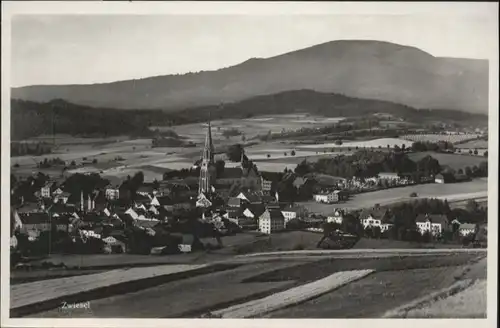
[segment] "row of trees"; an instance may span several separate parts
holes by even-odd
[[[401,152],[389,152],[391,153],[362,150],[347,156],[343,155],[332,158],[320,158],[317,162],[311,163],[305,160],[298,164],[294,172],[300,176],[310,173],[317,172],[347,178],[351,178],[354,176],[360,178],[366,178],[376,176],[381,172],[394,172],[408,174],[406,173],[418,174],[427,176],[438,173],[442,170],[438,161],[430,156],[426,156],[417,162],[412,161],[407,155]]]
[[[11,142],[11,156],[13,157],[17,156],[30,155],[38,156],[46,154],[50,154],[52,151],[52,145],[45,142]]]

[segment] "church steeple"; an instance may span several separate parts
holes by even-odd
[[[206,135],[205,144],[203,151],[202,164],[201,164],[199,184],[199,194],[209,192],[211,189],[211,183],[213,178],[210,173],[209,166],[214,163],[214,148],[212,139],[211,128],[211,112],[210,117],[208,123],[208,127]]]
[[[208,123],[208,129],[206,134],[205,143],[203,154],[203,160],[208,160],[209,162],[213,162],[214,158],[214,148],[212,139],[211,128],[211,113],[210,116]]]

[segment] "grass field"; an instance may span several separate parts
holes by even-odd
[[[488,141],[486,140],[481,140],[483,139],[479,140],[473,140],[463,143],[455,145],[455,148],[478,149],[487,149],[488,147]]]
[[[336,204],[321,204],[313,201],[301,202],[308,210],[315,213],[319,213],[327,215],[332,214],[335,208],[358,209],[371,207],[377,204],[383,205],[416,199],[409,196],[412,192],[416,192],[419,198],[443,198],[451,200],[456,200],[469,197],[473,198],[478,197],[487,197],[487,178],[480,178],[467,182],[452,184],[426,184],[397,188],[383,190],[365,193],[355,195],[347,201]]]
[[[456,170],[463,169],[467,166],[473,167],[474,165],[478,165],[482,162],[488,160],[483,156],[472,156],[468,155],[452,154],[432,152],[418,152],[409,154],[409,158],[413,160],[413,161],[417,161],[428,155],[429,155],[438,160],[441,166],[445,165]]]

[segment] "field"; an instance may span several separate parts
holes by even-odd
[[[463,143],[455,145],[455,148],[476,149],[488,149],[488,141],[486,140],[479,139],[477,140],[473,140]]]
[[[409,154],[410,160],[417,161],[426,156],[429,155],[438,160],[441,166],[448,166],[456,170],[461,169],[465,169],[466,166],[473,167],[474,165],[478,165],[483,162],[488,160],[483,156],[471,156],[467,154],[462,155],[460,154],[454,154],[431,152],[419,152]]]
[[[388,144],[392,149],[396,146],[401,147],[404,145],[409,148],[413,143],[413,142],[404,139],[392,138],[379,138],[377,139],[361,141],[347,141],[342,143],[342,145],[337,145],[334,143],[317,144],[311,145],[306,145],[298,147],[304,149],[314,149],[333,148],[331,147],[337,148],[341,147],[346,148],[356,148],[354,147],[363,148],[387,148]]]
[[[143,170],[145,181],[160,180],[165,171],[191,167],[196,160],[200,159],[206,132],[206,123],[168,127],[158,127],[159,130],[172,130],[188,141],[196,143],[196,147],[163,147],[151,148],[152,139],[133,139],[123,136],[108,138],[86,138],[57,135],[53,138],[49,136],[42,136],[28,141],[54,141],[56,146],[52,154],[40,156],[27,156],[13,157],[11,161],[13,173],[19,175],[29,175],[38,170],[35,163],[47,159],[58,157],[68,162],[74,161],[78,166],[63,173],[62,167],[57,167],[39,170],[54,177],[77,173],[96,172],[107,178],[119,180]],[[296,144],[296,140],[268,141],[250,140],[258,135],[264,135],[270,132],[278,132],[295,130],[305,127],[321,127],[341,120],[344,118],[328,118],[303,114],[292,114],[290,115],[264,116],[240,120],[232,119],[212,121],[212,131],[215,148],[223,152],[228,145],[237,143],[248,144],[245,148],[246,155],[253,161],[261,171],[283,172],[285,168],[293,170],[297,164],[306,159],[310,162],[317,161],[318,159],[352,154],[356,149],[370,148],[386,150],[388,144],[391,149],[396,145],[410,147],[413,142],[399,138],[377,138],[372,140],[344,141],[341,146],[330,142],[317,144],[311,139],[309,144]],[[432,154],[442,158],[444,164],[457,166],[461,163],[472,163],[463,165],[475,165],[480,162],[482,153],[477,157],[464,155],[459,158],[448,154]],[[225,138],[222,131],[236,127],[243,135]],[[228,168],[240,164],[225,162]],[[216,158],[226,159],[224,154],[218,154]],[[463,152],[468,152],[467,148],[462,148]],[[244,134],[246,141],[241,140]],[[91,164],[94,159],[97,163]]]
[[[358,209],[374,206],[376,204],[385,205],[415,199],[409,196],[412,192],[416,192],[419,198],[436,198],[447,199],[450,201],[468,198],[487,197],[487,178],[481,178],[467,182],[452,184],[426,184],[397,188],[382,190],[354,195],[350,200],[336,204],[322,204],[311,201],[299,203],[315,213],[321,213],[327,215],[332,214],[335,208]]]
[[[477,134],[411,134],[402,136],[403,139],[413,141],[427,142],[431,142],[435,143],[439,141],[443,141],[450,142],[453,144],[465,142],[465,141],[477,139],[481,135]]]
[[[213,134],[213,138],[224,140],[223,131],[229,129],[237,129],[249,140],[259,135],[264,135],[271,131],[271,133],[279,133],[283,131],[291,131],[298,130],[302,128],[320,127],[332,124],[345,119],[341,117],[337,118],[328,118],[324,117],[298,113],[298,114],[263,116],[253,118],[241,119],[234,119],[216,120],[211,122]],[[160,130],[172,130],[181,136],[187,137],[191,141],[199,143],[204,141],[207,123],[197,123],[171,127],[156,127]],[[241,135],[229,138],[225,141],[236,142],[241,142]]]

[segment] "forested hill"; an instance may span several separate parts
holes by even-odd
[[[147,128],[152,125],[164,125],[184,123],[176,120],[161,110],[124,110],[105,108],[95,108],[73,104],[62,100],[54,100],[47,103],[41,103],[19,100],[11,100],[11,137],[14,141],[46,134],[64,134],[86,136],[109,136],[122,135],[149,136],[152,132]]]
[[[489,116],[482,114],[474,114],[452,110],[442,109],[416,109],[405,105],[379,100],[355,98],[333,93],[322,93],[310,90],[294,90],[271,95],[255,97],[238,102],[221,105],[206,106],[187,109],[176,114],[184,120],[189,120],[189,118],[195,116],[208,118],[209,111],[213,119],[236,118],[247,118],[262,115],[269,115],[299,113],[306,113],[329,117],[361,117],[377,113],[386,113],[402,118],[408,121],[417,123],[435,121],[452,122],[483,123],[487,124]]]
[[[440,121],[445,122],[460,122],[468,125],[477,123],[487,124],[488,116],[480,114],[473,114],[451,110],[435,110],[415,109],[404,105],[378,100],[354,98],[332,93],[321,93],[310,90],[298,90],[284,92],[272,95],[255,97],[238,102],[215,106],[197,107],[175,112],[139,109],[135,110],[125,110],[105,108],[95,108],[73,104],[62,100],[54,100],[47,103],[41,103],[19,100],[11,100],[11,127],[12,139],[16,140],[46,134],[57,133],[74,135],[99,136],[128,135],[134,136],[148,136],[152,133],[147,127],[175,125],[205,121],[211,116],[212,119],[240,119],[264,115],[272,115],[296,113],[306,113],[329,117],[362,117],[376,113],[387,113],[411,122],[419,123]]]

